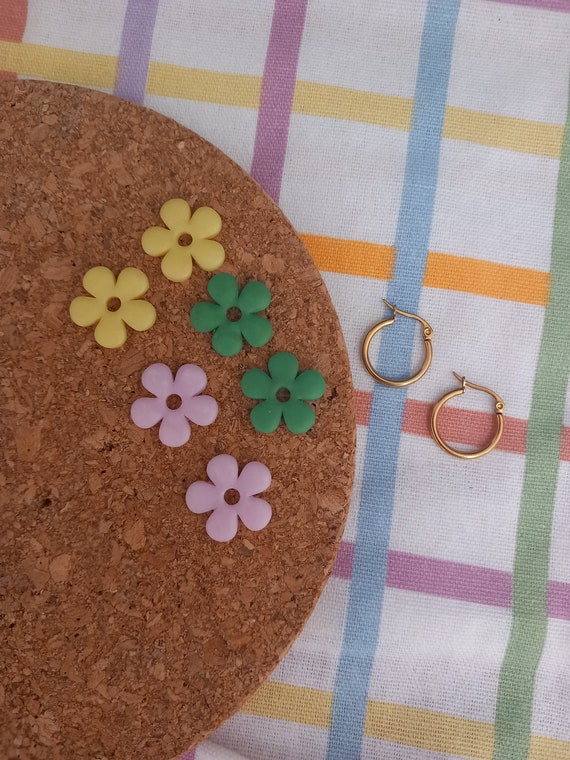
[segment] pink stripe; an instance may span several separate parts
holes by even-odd
[[[275,201],[279,201],[283,170],[287,146],[290,116],[294,93],[299,52],[303,31],[308,0],[275,0],[272,24],[265,63],[251,174]]]
[[[512,575],[505,571],[442,560],[395,551],[390,551],[388,561],[386,583],[387,587],[462,601],[506,608],[510,608],[512,603]],[[548,581],[548,613],[551,618],[570,620],[570,584],[554,581]],[[354,546],[353,542],[342,542],[332,572],[333,577],[350,580],[352,576]]]
[[[532,7],[537,9],[548,10],[563,12],[570,12],[570,0],[490,0],[490,1],[504,4],[508,4]]]

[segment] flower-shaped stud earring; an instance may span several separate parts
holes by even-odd
[[[212,277],[208,284],[208,292],[215,302],[200,302],[193,307],[190,314],[191,325],[199,332],[214,332],[212,342],[213,349],[222,356],[233,356],[239,353],[243,346],[243,337],[253,347],[265,346],[272,336],[272,325],[268,319],[258,314],[270,305],[271,294],[267,286],[258,281],[250,281],[239,291],[236,278],[227,273],[221,273]]]
[[[293,354],[286,352],[273,354],[268,363],[268,373],[256,368],[247,371],[242,378],[242,390],[245,396],[252,399],[263,399],[251,410],[250,419],[255,429],[264,433],[275,432],[283,416],[287,428],[294,433],[305,433],[315,424],[315,410],[306,402],[322,398],[326,388],[324,379],[320,373],[314,370],[307,370],[299,374],[299,362]]]
[[[131,418],[136,425],[144,429],[152,427],[160,422],[159,438],[162,443],[170,447],[182,446],[189,440],[191,432],[189,421],[201,426],[208,426],[216,419],[218,412],[218,405],[215,399],[206,395],[201,395],[207,384],[207,375],[198,365],[186,364],[179,368],[174,379],[170,367],[161,363],[155,363],[144,370],[141,381],[146,390],[154,394],[153,398],[145,397],[135,400],[131,407]]]
[[[161,206],[160,215],[167,228],[161,227],[151,227],[142,234],[141,243],[144,251],[154,257],[162,257],[161,268],[164,275],[171,281],[182,282],[191,277],[194,259],[203,270],[212,271],[221,267],[225,257],[224,248],[219,242],[212,240],[221,230],[222,220],[218,213],[210,207],[200,207],[192,214],[188,203],[182,199],[171,199]]]
[[[138,300],[148,291],[149,283],[147,276],[141,271],[133,267],[123,268],[116,280],[112,271],[106,267],[98,266],[89,270],[82,279],[83,287],[91,296],[79,296],[71,302],[69,311],[73,322],[83,328],[96,324],[94,336],[97,343],[106,348],[120,348],[128,338],[125,324],[137,331],[146,331],[154,325],[156,318],[156,311],[153,305],[146,301]]]
[[[270,487],[271,481],[271,473],[265,465],[259,462],[249,462],[239,474],[238,464],[235,458],[229,455],[218,455],[209,461],[206,472],[212,483],[198,481],[191,484],[186,493],[186,502],[189,509],[195,513],[212,512],[206,523],[206,532],[215,541],[223,542],[231,540],[238,532],[238,517],[249,530],[256,531],[263,529],[269,523],[272,514],[271,505],[256,496]]]

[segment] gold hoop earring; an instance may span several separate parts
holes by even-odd
[[[409,385],[418,381],[427,372],[432,360],[432,348],[431,341],[433,334],[432,328],[426,320],[414,314],[405,312],[397,308],[385,300],[384,303],[393,311],[393,317],[383,321],[374,326],[367,334],[362,345],[362,359],[367,370],[375,380],[388,386],[393,387],[401,387]],[[396,319],[396,314],[419,321],[423,327],[423,331],[425,355],[423,363],[417,374],[412,377],[402,380],[392,380],[381,375],[376,371],[371,362],[369,356],[369,350],[370,344],[374,336],[382,329],[395,323]]]
[[[435,405],[432,411],[431,420],[431,433],[437,444],[445,451],[453,456],[463,459],[475,459],[486,455],[496,447],[503,433],[504,425],[503,412],[504,414],[504,403],[501,397],[493,391],[485,387],[469,382],[463,377],[454,372],[454,376],[461,382],[461,387],[444,395]],[[493,438],[489,444],[482,450],[474,452],[462,452],[452,448],[442,439],[437,429],[437,418],[441,409],[447,401],[459,395],[465,393],[466,387],[489,394],[495,401],[495,410],[497,422],[497,429]]]

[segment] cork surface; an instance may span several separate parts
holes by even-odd
[[[353,477],[355,438],[352,389],[347,355],[337,318],[322,280],[298,237],[272,200],[225,155],[183,127],[155,113],[99,93],[50,83],[0,82],[0,399],[2,404],[0,498],[0,758],[168,760],[197,743],[229,717],[269,674],[303,627],[330,571],[347,513]],[[223,227],[218,239],[227,249],[224,270],[235,274],[241,285],[253,277],[267,283],[274,297],[268,312],[275,334],[267,346],[224,359],[210,348],[211,336],[193,332],[187,316],[193,303],[205,299],[209,275],[196,267],[189,283],[170,283],[160,273],[160,261],[143,254],[139,237],[148,226],[159,224],[160,204],[172,197],[185,198],[193,208],[209,204],[222,215]],[[219,452],[233,454],[241,465],[256,459],[269,465],[274,481],[264,496],[274,508],[270,526],[256,534],[241,526],[233,542],[217,545],[204,532],[207,515],[194,515],[185,507],[184,494],[191,481],[206,478],[206,463]],[[189,444],[170,450],[158,442],[157,428],[141,431],[128,418],[132,400],[146,394],[140,383],[141,370],[158,360],[174,369],[191,361],[205,368],[209,380],[206,392],[218,399],[219,419],[208,428],[193,427]],[[102,349],[93,341],[93,328],[78,328],[68,317],[69,302],[82,292],[82,274],[99,264],[118,272],[126,266],[139,266],[151,280],[147,297],[159,313],[155,327],[143,334],[130,331],[126,346],[116,351]],[[241,375],[283,349],[295,353],[303,369],[316,368],[326,377],[327,393],[316,403],[317,423],[308,434],[294,436],[283,425],[271,436],[255,432],[248,419],[253,403],[240,393]]]

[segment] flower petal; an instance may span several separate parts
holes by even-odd
[[[175,198],[168,201],[163,204],[160,210],[160,215],[166,226],[172,230],[178,231],[180,227],[186,227],[190,219],[191,213],[188,203],[184,199]]]
[[[149,281],[147,275],[140,270],[134,267],[126,267],[118,275],[113,295],[124,302],[133,299],[137,299],[143,296],[147,291],[149,287]]]
[[[244,314],[239,322],[239,326],[244,337],[249,344],[254,347],[260,347],[266,345],[273,335],[273,331],[271,323],[267,318],[254,314]]]
[[[211,238],[215,236],[221,231],[222,225],[222,220],[219,214],[213,209],[209,207],[199,207],[192,215],[189,223],[186,227],[187,232],[195,238]]]
[[[304,402],[296,399],[292,399],[283,404],[283,415],[285,423],[290,431],[297,434],[301,434],[306,432],[315,424],[315,410],[310,406]]]
[[[69,309],[70,317],[75,324],[83,327],[87,327],[96,323],[103,315],[106,311],[105,307],[102,301],[96,298],[84,296],[81,296],[74,299],[71,303]]]
[[[299,369],[299,365],[298,361],[294,355],[288,352],[275,353],[269,360],[268,365],[268,370],[271,377],[280,385],[284,385],[291,384],[295,378]]]
[[[274,400],[266,400],[258,404],[251,410],[250,419],[255,429],[260,432],[265,433],[271,433],[275,431],[279,425],[282,415],[282,404]]]
[[[275,384],[266,372],[258,368],[254,368],[249,370],[243,375],[241,383],[242,391],[247,398],[254,399],[266,399],[271,397],[275,391]]]
[[[127,331],[124,322],[117,312],[106,312],[99,321],[95,329],[94,336],[97,343],[106,348],[119,348],[127,341]]]
[[[237,508],[238,515],[244,524],[249,530],[256,531],[260,530],[266,527],[270,520],[272,515],[272,510],[270,505],[264,500],[252,496],[241,500]]]
[[[214,540],[220,542],[228,541],[234,538],[237,532],[238,526],[238,516],[236,510],[223,506],[218,508],[211,514],[206,523],[206,533]]]
[[[191,255],[200,267],[206,271],[212,271],[219,268],[223,264],[225,257],[225,252],[223,246],[216,241],[205,239],[195,239],[190,246],[186,247],[185,250],[190,252]]]
[[[256,313],[265,309],[270,305],[271,299],[271,293],[269,289],[264,283],[257,281],[250,281],[245,285],[240,294],[237,306],[245,313]]]
[[[183,247],[176,245],[176,247],[171,248],[162,259],[161,268],[164,275],[170,280],[176,282],[182,282],[188,280],[192,273],[193,264],[189,246]]]
[[[254,461],[246,464],[239,476],[237,488],[242,498],[252,496],[261,493],[269,488],[272,478],[269,468],[261,462]]]
[[[154,257],[164,255],[169,249],[175,245],[177,241],[176,236],[171,230],[160,227],[151,227],[144,232],[141,238],[141,244],[145,253]]]
[[[190,321],[195,330],[202,333],[209,332],[217,328],[225,318],[225,309],[221,306],[215,303],[207,302],[200,302],[193,307],[190,313]]]
[[[190,439],[191,429],[189,424],[183,412],[179,409],[175,410],[171,410],[167,408],[167,410],[162,420],[159,430],[159,439],[165,445],[171,447],[176,447],[184,445]]]
[[[190,421],[200,426],[207,426],[213,423],[217,417],[218,413],[218,406],[217,402],[213,397],[205,395],[196,396],[183,402],[182,407],[183,412]]]
[[[198,514],[212,510],[224,505],[223,492],[218,488],[210,483],[202,481],[198,481],[191,484],[186,491],[186,504],[191,511]]]
[[[221,454],[210,460],[207,466],[207,474],[211,481],[217,486],[225,491],[232,488],[236,488],[238,473],[238,464],[236,460],[233,456],[225,454]]]
[[[215,331],[212,340],[212,346],[216,352],[223,356],[234,356],[240,352],[243,346],[243,342],[241,330],[237,323],[233,323],[225,319],[224,321]]]
[[[123,303],[118,313],[121,318],[133,329],[137,331],[144,331],[150,329],[154,324],[156,320],[156,312],[155,308],[151,303],[141,300],[131,300]]]
[[[239,292],[236,278],[228,273],[219,273],[211,278],[208,284],[208,292],[214,301],[227,309],[237,305]]]
[[[157,398],[149,398],[146,397],[135,400],[131,407],[130,415],[133,422],[140,428],[147,429],[152,427],[162,420],[167,407],[163,399]]]
[[[172,373],[169,367],[163,363],[154,363],[145,369],[141,377],[141,382],[144,388],[157,397],[165,400],[170,395],[174,393],[174,382]]]
[[[207,376],[204,370],[196,364],[185,364],[178,369],[171,392],[177,394],[183,399],[191,398],[202,392],[205,388],[207,384]]]
[[[91,269],[84,275],[82,283],[85,290],[93,296],[106,301],[114,295],[115,282],[115,277],[112,271],[106,267],[102,266],[98,266]]]
[[[291,389],[291,393],[293,398],[304,400],[315,400],[321,398],[325,392],[326,388],[326,384],[322,375],[318,372],[314,370],[306,370],[299,375],[295,380]]]

